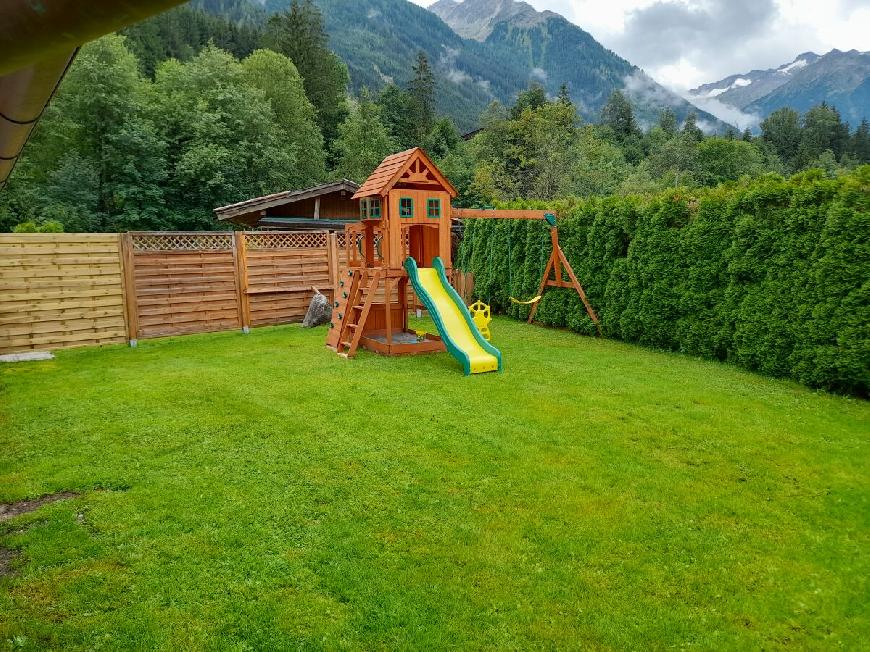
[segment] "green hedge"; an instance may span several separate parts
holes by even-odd
[[[788,179],[769,177],[703,190],[673,190],[651,197],[617,197],[561,201],[549,206],[560,214],[560,242],[601,320],[604,335],[655,347],[732,362],[769,375],[794,378],[810,386],[867,397],[870,378],[870,165],[835,179],[824,178],[820,171],[810,171]],[[525,299],[534,296],[550,250],[549,230],[544,222],[467,220],[456,266],[475,274],[475,295],[491,304],[496,311],[525,319],[530,308],[511,304],[509,296]],[[550,289],[541,302],[536,317],[543,323],[593,335],[594,329],[575,292]]]

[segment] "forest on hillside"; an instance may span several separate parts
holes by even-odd
[[[408,64],[408,84],[388,84],[374,95],[364,88],[350,95],[347,65],[329,49],[321,13],[310,3],[293,3],[286,12],[272,16],[263,27],[239,16],[231,20],[186,6],[84,47],[43,118],[8,184],[0,192],[0,230],[49,231],[199,230],[220,228],[211,213],[215,207],[265,194],[344,177],[361,182],[388,153],[414,146],[424,146],[460,191],[459,204],[472,206],[510,200],[643,194],[669,188],[711,186],[769,174],[788,175],[809,168],[820,168],[831,177],[870,161],[870,126],[865,120],[854,128],[843,122],[836,108],[822,104],[802,114],[783,108],[765,119],[759,136],[731,131],[721,136],[705,136],[692,114],[682,124],[666,109],[652,128],[641,130],[631,102],[618,91],[612,94],[596,123],[583,123],[565,88],[556,98],[534,84],[507,107],[495,101],[480,116],[481,131],[464,140],[452,119],[438,112],[438,82],[423,52]]]

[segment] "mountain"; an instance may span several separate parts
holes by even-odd
[[[419,50],[425,52],[434,69],[438,89],[437,110],[453,118],[460,130],[469,131],[478,127],[480,113],[492,100],[509,101],[530,82],[529,71],[508,55],[476,41],[463,39],[439,18],[425,9],[405,0],[313,0],[322,12],[331,47],[349,67],[352,89],[357,92],[364,87],[376,91],[391,82],[404,86],[412,77],[412,66]],[[290,4],[290,0],[265,0],[264,9],[270,13],[284,11]]]
[[[538,12],[528,3],[499,0],[480,0],[476,2],[462,2],[455,0],[440,0],[429,7],[429,10],[439,16],[463,38],[484,41],[490,36],[499,23],[509,21],[516,25],[531,27],[539,24],[551,16],[557,16],[552,12]]]
[[[824,102],[837,108],[844,119],[854,125],[870,115],[870,53],[853,50],[845,52],[835,49],[822,56],[809,52],[800,55],[791,62],[774,69],[753,71],[743,74],[730,76],[717,82],[700,86],[689,93],[700,103],[712,98],[729,106],[762,119],[779,108],[789,107],[801,112]]]
[[[376,91],[388,83],[406,84],[412,76],[411,67],[418,51],[423,50],[434,67],[438,90],[438,111],[452,117],[462,131],[476,129],[481,111],[494,99],[508,105],[534,81],[541,82],[553,97],[565,83],[583,118],[596,121],[600,110],[614,89],[625,90],[636,106],[640,123],[653,123],[663,107],[671,107],[681,120],[691,111],[697,111],[700,123],[718,131],[726,128],[724,123],[656,83],[635,66],[600,45],[592,36],[554,12],[539,12],[526,3],[509,0],[441,0],[428,10],[405,0],[313,0],[323,14],[332,49],[347,63],[354,92],[366,87]],[[288,9],[292,0],[195,0],[196,5],[209,11],[246,20],[262,11],[263,17]]]
[[[803,113],[813,106],[824,102],[837,108],[844,120],[856,125],[864,118],[870,118],[870,52],[862,53],[856,50],[844,52],[835,49],[825,55],[813,64],[797,71],[787,83],[747,106],[745,111],[766,115],[785,105]]]
[[[701,100],[714,98],[730,106],[741,109],[787,83],[796,72],[820,59],[820,56],[812,52],[807,52],[797,56],[793,61],[776,68],[764,70],[753,70],[744,74],[735,74],[718,81],[700,86],[690,91],[691,95]]]
[[[661,110],[669,106],[681,121],[692,111],[698,114],[699,122],[714,130],[722,130],[726,125],[710,113],[700,110],[675,93],[660,85],[640,69],[600,44],[587,32],[558,14],[548,11],[540,12],[527,3],[514,0],[439,0],[428,9],[439,16],[458,34],[468,39],[475,40],[509,57],[529,72],[529,77],[542,83],[551,94],[556,94],[562,84],[566,84],[572,98],[585,118],[594,120],[613,91],[622,90],[630,97],[641,124],[650,124],[656,121]]]

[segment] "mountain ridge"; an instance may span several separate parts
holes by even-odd
[[[436,75],[438,88],[437,109],[452,117],[462,132],[477,129],[481,112],[494,99],[508,105],[533,82],[540,82],[551,96],[555,96],[564,82],[583,119],[595,121],[613,90],[624,90],[635,103],[639,121],[646,126],[654,123],[663,108],[670,107],[681,121],[692,111],[699,115],[699,122],[714,131],[724,131],[726,124],[658,84],[638,68],[598,43],[592,36],[555,12],[539,12],[526,3],[510,0],[439,1],[432,8],[457,15],[473,10],[477,21],[464,29],[466,34],[475,34],[477,38],[466,38],[434,12],[405,0],[312,0],[322,12],[331,47],[348,66],[353,90],[358,93],[364,86],[376,92],[387,83],[406,84],[411,77],[411,63],[420,49],[428,56]],[[195,0],[194,4],[214,13],[249,16],[261,11],[264,21],[270,15],[288,9],[292,0]]]
[[[700,122],[713,131],[722,131],[727,125],[712,114],[694,106],[683,97],[659,84],[641,69],[602,45],[590,34],[561,15],[551,11],[540,12],[527,3],[516,0],[441,0],[428,7],[458,34],[465,34],[486,45],[514,53],[551,95],[555,95],[564,82],[583,116],[588,119],[595,119],[613,90],[623,90],[635,104],[638,120],[645,125],[654,124],[661,109],[670,108],[681,121],[691,112],[696,112]]]
[[[822,56],[808,51],[799,55],[793,61],[775,68],[728,76],[719,81],[701,85],[690,91],[690,97],[700,102],[709,99],[715,99],[724,104],[762,119],[779,108],[788,107],[803,112],[823,102],[836,107],[846,121],[855,124],[870,116],[870,52],[832,50]]]

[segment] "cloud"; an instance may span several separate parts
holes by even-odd
[[[678,107],[682,104],[682,98],[675,93],[659,85],[650,77],[642,71],[637,71],[627,76],[623,80],[625,90],[630,97],[639,97],[657,105]]]
[[[629,60],[643,61],[645,66],[657,66],[673,62],[690,52],[699,57],[721,57],[723,52],[730,52],[741,43],[768,32],[779,13],[774,0],[714,0],[700,4],[689,5],[675,0],[660,0],[651,5],[631,11],[626,17],[624,33],[618,39],[621,45],[620,51],[628,55]]]
[[[456,69],[451,69],[447,71],[446,75],[449,80],[457,84],[461,84],[472,81],[472,77],[468,74],[463,71]]]
[[[725,104],[714,97],[702,97],[688,96],[687,99],[699,108],[736,127],[741,130],[748,128],[755,130],[761,122],[761,117],[756,114],[748,113],[744,112],[737,108]]]
[[[546,82],[548,78],[548,74],[544,69],[538,67],[531,69],[530,76],[531,78],[542,82]]]

